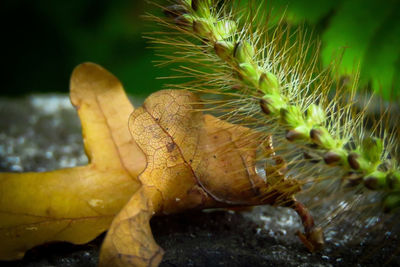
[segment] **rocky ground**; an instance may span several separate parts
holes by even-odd
[[[294,233],[302,227],[296,214],[289,209],[268,207],[258,207],[250,211],[233,211],[219,210],[191,212],[171,216],[154,218],[151,223],[154,236],[159,245],[166,250],[161,266],[335,266],[376,266],[384,264],[396,266],[400,265],[398,232],[391,232],[384,227],[378,226],[369,232],[360,234],[361,238],[346,233],[365,221],[358,221],[358,218],[348,218],[326,230],[327,244],[323,251],[313,254],[309,253],[296,237]],[[19,99],[0,98],[0,171],[41,171],[87,164],[87,159],[83,153],[79,121],[67,97],[62,95],[52,96],[32,96]],[[35,248],[28,252],[23,260],[11,262],[0,262],[0,266],[96,266],[100,247],[104,234],[88,244],[78,246],[64,243],[48,244]]]

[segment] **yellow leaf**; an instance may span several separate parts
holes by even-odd
[[[128,118],[133,109],[119,81],[111,74],[99,66],[91,63],[86,63],[77,67],[72,74],[71,83],[71,101],[76,108],[82,123],[82,128],[85,147],[90,163],[86,166],[39,173],[0,173],[0,260],[12,260],[22,258],[26,250],[40,244],[55,241],[66,241],[78,244],[85,243],[93,239],[108,228],[113,218],[132,195],[141,186],[136,177],[144,168],[146,163],[144,155],[137,146],[130,134],[127,125]]]

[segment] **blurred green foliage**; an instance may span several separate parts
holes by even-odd
[[[112,1],[102,0],[76,0],[64,1],[38,0],[32,1],[2,0],[0,11],[3,28],[3,48],[2,62],[6,69],[1,80],[5,81],[1,93],[11,95],[35,92],[52,92],[56,91],[67,92],[70,73],[77,64],[87,61],[99,63],[115,74],[123,83],[130,93],[138,95],[146,95],[161,88],[165,81],[156,79],[156,77],[173,75],[170,67],[158,68],[152,63],[157,57],[152,49],[146,49],[146,41],[141,37],[144,32],[154,30],[155,24],[144,21],[141,17],[146,12],[162,14],[156,7],[148,4],[143,0],[116,0]],[[327,66],[334,55],[340,55],[345,50],[339,72],[344,75],[351,73],[358,66],[361,72],[361,86],[379,91],[384,98],[393,99],[400,96],[400,5],[398,0],[268,0],[267,5],[274,8],[273,13],[280,15],[284,13],[289,21],[297,25],[304,21],[315,30],[322,40],[321,60]]]

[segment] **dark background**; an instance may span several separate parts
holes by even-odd
[[[168,69],[155,68],[152,62],[155,58],[154,53],[151,49],[146,49],[146,43],[141,35],[147,30],[145,25],[152,25],[144,21],[141,15],[156,8],[151,5],[147,4],[142,0],[116,0],[112,1],[104,0],[85,0],[55,1],[51,0],[21,1],[7,0],[2,4],[1,13],[3,33],[2,78],[2,85],[1,94],[16,95],[34,92],[68,92],[69,77],[74,67],[82,62],[91,61],[100,64],[115,74],[124,84],[131,94],[146,95],[161,88],[162,81],[156,80],[156,77],[169,75]]]
[[[36,92],[67,92],[70,74],[75,66],[86,61],[91,61],[102,65],[116,75],[123,83],[129,93],[144,96],[153,91],[160,90],[164,81],[155,79],[156,77],[172,75],[170,68],[155,68],[152,61],[158,59],[152,49],[146,49],[146,42],[142,37],[143,33],[158,28],[153,23],[144,21],[141,16],[147,12],[161,14],[160,10],[142,0],[69,0],[35,0],[29,1],[13,0],[2,0],[0,6],[0,13],[2,29],[2,51],[1,62],[3,67],[1,73],[2,86],[0,95],[18,95]],[[326,66],[331,60],[333,55],[345,49],[342,66],[340,71],[344,76],[358,67],[361,72],[361,81],[360,88],[376,91],[387,100],[396,100],[400,94],[400,12],[400,1],[396,0],[381,1],[377,0],[326,0],[322,1],[312,0],[269,0],[267,5],[274,8],[273,13],[285,14],[287,20],[296,26],[305,22],[308,29],[314,29],[316,37],[322,40],[321,60]],[[167,1],[155,0],[154,2],[164,3]]]

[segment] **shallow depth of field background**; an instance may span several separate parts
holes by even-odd
[[[156,29],[150,22],[145,21],[140,17],[148,11],[160,14],[159,10],[142,0],[78,0],[62,1],[42,0],[30,1],[6,0],[1,3],[0,12],[3,26],[2,39],[3,47],[1,60],[3,68],[1,94],[14,96],[38,92],[68,92],[69,75],[77,64],[87,61],[99,63],[112,72],[121,80],[129,93],[144,96],[161,89],[164,82],[155,77],[172,75],[171,69],[154,67],[153,61],[158,59],[153,50],[146,48],[146,42],[142,37],[144,32]],[[334,54],[346,49],[340,71],[344,75],[358,66],[361,71],[361,87],[379,92],[385,99],[398,101],[400,94],[400,11],[400,1],[396,0],[381,1],[377,0],[268,0],[268,6],[274,6],[274,13],[281,13],[286,10],[286,19],[295,25],[305,22],[307,29],[313,29],[322,41],[321,61],[327,65]],[[154,0],[162,4],[162,0]]]

